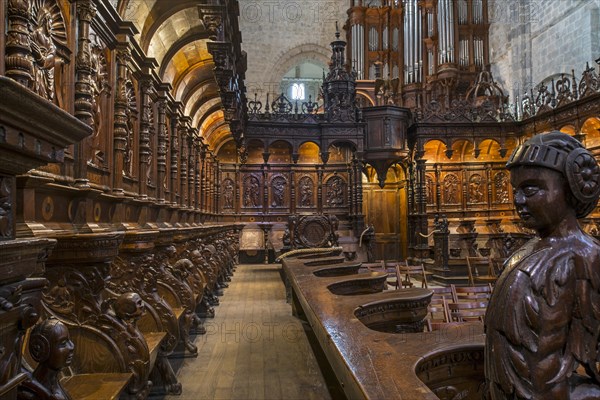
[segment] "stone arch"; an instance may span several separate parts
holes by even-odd
[[[271,72],[267,77],[266,82],[272,83],[279,85],[284,75],[293,67],[305,61],[311,61],[319,64],[320,65],[327,66],[331,55],[331,50],[323,46],[316,44],[304,44],[293,48],[280,55],[273,65]]]

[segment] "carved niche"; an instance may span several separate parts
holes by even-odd
[[[33,0],[30,6],[30,27],[29,40],[32,62],[32,90],[42,97],[60,106],[64,106],[63,95],[61,91],[62,85],[62,68],[69,60],[69,53],[66,30],[63,16],[57,2],[52,0]]]
[[[223,209],[234,209],[235,189],[235,184],[233,180],[229,178],[223,179],[222,186],[221,184],[222,189]]]
[[[326,204],[330,207],[343,207],[345,203],[346,195],[346,182],[340,177],[336,175],[328,179],[326,185],[327,191]]]
[[[286,207],[287,187],[288,185],[287,180],[283,175],[278,175],[273,177],[271,181],[271,207]]]
[[[314,207],[314,183],[312,178],[308,176],[303,176],[298,183],[298,207],[302,207],[306,208],[310,207]]]
[[[259,178],[251,174],[244,177],[243,184],[243,206],[247,208],[255,208],[261,206],[260,186],[260,182]]]
[[[460,204],[459,192],[460,184],[458,177],[452,173],[448,173],[445,177],[443,181],[443,196],[444,204],[448,205],[451,204]]]
[[[493,199],[495,203],[505,204],[510,202],[509,195],[509,191],[508,187],[509,185],[509,181],[508,174],[503,171],[496,173],[493,179],[494,183],[493,187],[494,193]]]
[[[471,203],[484,203],[485,201],[484,191],[485,189],[482,176],[479,174],[473,174],[469,179],[468,191],[469,201]]]

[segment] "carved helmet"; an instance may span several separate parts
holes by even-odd
[[[575,207],[577,218],[582,218],[589,214],[595,207],[600,197],[600,168],[595,158],[578,140],[567,134],[557,131],[553,131],[549,133],[534,136],[521,145],[513,152],[506,165],[507,169],[519,166],[534,166],[548,168],[562,173],[568,183],[570,190],[570,203]]]

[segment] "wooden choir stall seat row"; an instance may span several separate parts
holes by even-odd
[[[56,321],[68,330],[74,349],[63,386],[73,399],[83,398],[106,399],[119,397],[133,399],[144,399],[151,393],[180,395],[183,390],[168,359],[175,357],[195,357],[199,354],[189,335],[206,333],[201,320],[214,316],[214,306],[233,272],[238,250],[237,238],[239,230],[235,227],[214,226],[205,228],[168,228],[151,231],[135,231],[104,233],[57,235],[57,244],[47,261],[44,276],[49,282],[42,299],[42,324],[46,321]],[[38,348],[37,344],[28,344],[26,339],[23,357],[28,368],[33,371],[42,358],[34,355]],[[22,399],[27,399],[27,390],[31,391],[30,382],[20,391]]]

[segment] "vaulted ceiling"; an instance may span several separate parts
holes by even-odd
[[[199,15],[198,5],[206,2],[195,0],[118,0],[117,9],[124,20],[132,21],[139,31],[136,38],[142,49],[148,57],[155,58],[159,65],[158,72],[162,81],[172,85],[174,99],[182,103],[185,115],[192,117],[193,125],[213,150],[232,135],[225,121],[222,104],[213,72],[215,66],[212,56],[207,49],[208,33]]]

